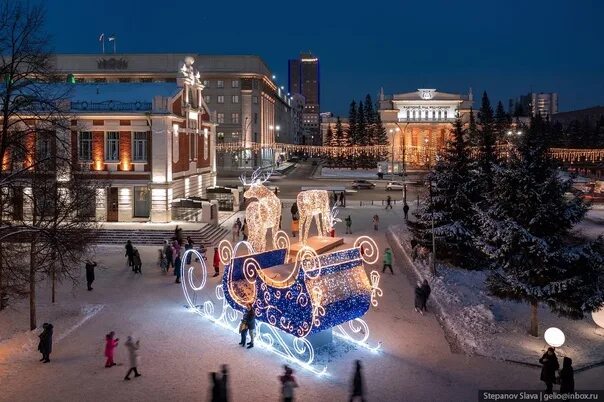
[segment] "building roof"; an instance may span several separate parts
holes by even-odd
[[[467,99],[467,96],[463,96],[459,94],[455,94],[436,91],[435,89],[418,89],[417,91],[392,95],[391,100],[397,101],[398,100],[404,101],[431,100],[456,100],[458,101]],[[422,97],[422,94],[426,94],[426,97]]]

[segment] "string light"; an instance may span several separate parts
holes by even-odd
[[[281,202],[275,194],[263,184],[270,176],[270,172],[266,172],[261,175],[261,167],[253,172],[251,181],[248,181],[244,174],[239,178],[244,186],[249,185],[249,189],[244,192],[244,198],[256,198],[258,201],[251,202],[246,209],[246,219],[248,227],[248,238],[253,247],[257,251],[264,251],[266,248],[266,232],[271,229],[274,237],[278,229],[281,215]]]
[[[374,352],[380,348],[380,344],[373,346],[369,345],[369,326],[361,318],[372,306],[378,306],[377,300],[383,293],[379,286],[380,274],[376,271],[371,271],[368,277],[363,264],[373,264],[379,259],[379,252],[375,241],[366,235],[355,239],[353,247],[320,255],[310,246],[304,245],[296,254],[293,266],[284,275],[269,269],[288,264],[291,243],[287,234],[278,230],[273,236],[274,250],[266,251],[257,249],[252,241],[240,241],[234,245],[227,240],[220,241],[218,248],[220,259],[225,266],[221,282],[214,291],[218,304],[208,299],[196,305],[198,291],[202,290],[208,281],[207,267],[203,258],[196,250],[186,250],[182,258],[187,262],[192,252],[200,263],[201,274],[196,274],[196,268],[192,265],[184,270],[182,285],[187,303],[198,314],[235,333],[242,315],[251,303],[257,319],[258,341],[260,346],[319,375],[326,374],[326,367],[316,367],[314,360],[314,350],[307,336],[331,329],[336,337]],[[328,224],[332,226],[336,220],[337,209],[329,209],[328,193],[324,191],[308,196],[309,214],[315,216],[318,209]],[[250,188],[260,188],[262,180],[256,175]],[[259,199],[256,204],[265,198],[261,191],[249,195]],[[293,338],[288,344],[285,333]],[[328,206],[322,206],[326,196]]]
[[[301,243],[306,244],[310,227],[314,216],[317,228],[319,236],[328,236],[330,227],[329,222],[330,211],[329,204],[329,196],[326,190],[309,190],[300,192],[297,196],[297,204],[300,217],[299,221],[300,225]],[[322,218],[318,218],[320,214]]]

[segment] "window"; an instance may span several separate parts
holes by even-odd
[[[224,88],[224,81],[222,80],[218,80],[217,83],[217,88]]]
[[[208,128],[204,129],[204,144],[203,142],[204,150],[204,160],[207,160],[209,156],[209,141]]]
[[[197,135],[190,132],[189,137],[189,160],[196,160],[197,158]]]
[[[205,87],[209,87],[210,85],[210,81],[208,80],[203,80],[203,84]]]
[[[211,100],[211,96],[209,95],[204,95],[204,102],[205,100],[206,104],[209,104]]]
[[[151,78],[141,78],[140,82],[146,83],[150,83],[153,82],[153,79]]]
[[[444,119],[447,119],[447,112],[445,109],[444,114]]]
[[[221,104],[224,103],[224,97],[223,95],[219,95],[217,98],[217,103]]]
[[[78,156],[80,161],[91,161],[92,159],[91,155],[92,151],[92,132],[79,132]]]
[[[239,80],[233,80],[232,83],[232,88],[239,88]]]
[[[253,121],[254,119],[254,124],[257,124],[258,117],[258,113],[255,112],[254,114],[254,118]]]
[[[37,142],[36,146],[37,150],[37,158],[41,161],[46,159],[49,158],[51,153],[50,148],[50,139],[46,137],[39,135],[38,134],[36,143]]]
[[[105,83],[107,82],[106,78],[95,78],[94,81],[96,83]]]
[[[236,104],[239,103],[239,96],[237,95],[233,95],[232,98],[232,103]]]
[[[239,132],[232,132],[232,139],[234,140],[238,140],[239,138]]]
[[[119,161],[119,132],[107,132],[106,136],[105,149],[105,161]]]
[[[224,113],[217,113],[217,122],[220,124],[224,124]]]
[[[239,113],[232,113],[231,117],[232,123],[238,124],[239,122]]]
[[[127,83],[131,82],[131,78],[123,77],[121,78],[120,78],[117,80],[121,83]]]
[[[150,192],[148,188],[140,186],[134,186],[134,217],[150,217]]]
[[[133,142],[133,161],[147,161],[147,132],[135,132]]]
[[[258,104],[258,96],[254,96],[253,95],[252,100],[254,104]]]
[[[224,132],[218,132],[217,135],[218,141],[222,143],[223,141],[224,143]]]
[[[254,80],[253,79],[252,84],[253,89],[257,89],[259,88],[259,84],[258,80]]]

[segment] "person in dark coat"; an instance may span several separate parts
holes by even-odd
[[[361,364],[360,360],[356,360],[356,365],[355,372],[353,377],[352,386],[352,393],[350,398],[350,402],[358,398],[363,402],[365,401],[364,394],[364,385],[363,376],[361,370]]]
[[[546,386],[546,393],[553,394],[553,385],[556,379],[556,372],[559,368],[559,363],[553,347],[549,347],[546,352],[539,360],[542,365],[541,375],[540,377],[541,381],[545,382]]]
[[[389,194],[387,197],[386,204],[386,208],[384,209],[388,209],[388,208],[392,209],[392,198]]]
[[[424,291],[422,287],[422,283],[418,281],[414,291],[415,297],[414,303],[415,309],[415,311],[420,313],[423,315],[422,305],[423,306],[425,302],[425,296]]]
[[[405,202],[403,207],[404,217],[405,222],[409,221],[408,220],[408,213],[410,208],[408,204]]]
[[[86,272],[87,290],[89,291],[93,290],[92,286],[91,286],[95,279],[95,268],[97,265],[97,263],[89,260],[86,260],[85,268]]]
[[[133,272],[134,270],[133,256],[134,254],[134,248],[130,240],[127,240],[125,247],[126,252],[125,254],[126,258],[127,256],[128,266],[132,267]]]
[[[340,198],[339,196],[340,206],[344,207],[346,206],[345,203],[345,195],[343,191],[341,192],[340,193]]]
[[[176,254],[175,262],[174,267],[174,274],[176,277],[175,283],[181,283],[181,268],[182,262],[181,258],[179,254]]]
[[[575,389],[574,380],[574,370],[572,366],[572,359],[568,357],[563,357],[563,363],[562,368],[560,371],[560,389],[559,393],[561,394],[570,393],[574,393]]]
[[[52,345],[53,325],[48,323],[44,323],[42,327],[43,327],[43,332],[39,335],[40,341],[39,340],[38,350],[41,352],[42,356],[41,362],[46,363],[50,362],[49,356],[52,351]]]
[[[431,291],[431,289],[427,280],[428,279],[424,279],[424,280],[421,287],[423,294],[423,302],[420,310],[427,311],[427,302],[429,298]]]
[[[221,402],[222,400],[221,388],[221,384],[217,374],[216,372],[211,372],[210,374],[211,386],[212,386],[211,391],[211,402]]]
[[[228,394],[228,367],[225,363],[221,367],[221,373],[222,375],[220,379],[221,385],[221,402],[227,402],[229,401]]]
[[[246,307],[248,308],[246,312],[243,317],[242,322],[240,326],[241,340],[239,345],[244,346],[246,345],[247,336],[248,332],[250,335],[250,341],[247,345],[247,349],[253,348],[254,344],[255,317],[255,313],[251,303]]]
[[[132,257],[134,265],[134,274],[138,273],[142,274],[142,262],[140,254],[138,250],[139,249],[134,248],[133,257]]]

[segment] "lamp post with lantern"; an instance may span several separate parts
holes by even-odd
[[[391,179],[393,182],[394,178],[394,143],[395,133],[396,133],[400,132],[400,128],[396,127],[397,128],[391,128],[390,127],[389,132],[391,135],[392,148],[391,155]]]

